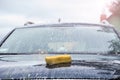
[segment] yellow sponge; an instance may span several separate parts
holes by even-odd
[[[49,56],[45,58],[47,64],[50,65],[58,64],[63,63],[70,63],[71,61],[71,56],[66,54],[64,55],[59,55],[53,56]]]

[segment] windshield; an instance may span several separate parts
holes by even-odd
[[[78,53],[82,52],[85,53],[106,53],[115,52],[115,53],[120,51],[120,42],[118,37],[114,31],[113,28],[108,27],[94,26],[86,26],[84,25],[80,26],[81,25],[74,27],[42,27],[24,28],[16,29],[7,39],[2,45],[0,48],[0,53],[34,53],[42,51],[51,52],[64,52],[69,53],[67,52]]]

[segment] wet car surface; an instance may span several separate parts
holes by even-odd
[[[54,79],[109,79],[119,79],[120,77],[120,60],[119,49],[120,51],[119,42],[119,37],[117,33],[115,31],[113,27],[104,25],[90,24],[78,24],[68,23],[66,24],[62,24],[46,25],[36,26],[38,27],[33,26],[22,28],[20,28],[13,30],[11,34],[6,37],[1,44],[0,53],[0,65],[1,63],[0,70],[0,78],[3,79]],[[79,27],[77,26],[84,26],[87,28],[80,30],[90,30],[87,26],[92,26],[92,31],[97,31],[101,40],[103,40],[100,42],[98,38],[98,41],[102,44],[97,43],[97,38],[94,42],[87,40],[87,44],[82,41],[79,40],[81,40],[79,35],[77,35],[79,32]],[[67,54],[71,55],[72,59],[71,63],[64,64],[48,65],[47,65],[45,61],[45,57],[48,56],[60,55],[62,54]],[[43,31],[42,33],[42,30],[39,37],[37,34],[37,37],[34,37],[36,41],[31,40],[29,43],[29,39],[33,38],[33,34],[25,36],[23,35],[30,34],[29,29],[31,29],[30,32],[31,32],[33,28],[37,29],[36,32],[40,27]],[[112,45],[110,40],[114,40],[112,39],[118,39],[118,41],[117,45],[113,44]],[[26,33],[19,36],[18,33],[19,35],[23,28],[26,32],[24,32]],[[49,28],[50,29],[54,28],[56,32],[52,31],[53,32],[49,32]],[[91,39],[92,36],[88,36],[84,39]],[[24,43],[22,39],[26,38],[24,41],[28,44],[22,44]],[[108,43],[104,45],[102,41],[106,41]],[[47,32],[43,32],[45,27]],[[81,35],[81,38],[84,38],[84,36]],[[48,45],[46,48],[46,41]],[[109,39],[102,39],[104,38],[108,37],[107,38]],[[63,36],[62,32],[63,30],[64,34]],[[37,41],[41,40],[41,42],[37,42]],[[21,31],[16,32],[18,31],[16,30],[21,30]],[[59,37],[56,37],[56,33],[57,35]],[[81,34],[84,34],[82,31]],[[30,44],[34,44],[35,45],[30,45]],[[41,47],[40,43],[41,44],[43,45]],[[34,31],[33,29],[33,33],[35,33]],[[86,35],[88,34],[90,33],[86,33]],[[98,37],[96,36],[94,35],[94,37]],[[69,36],[66,38],[64,37]],[[28,32],[26,30],[28,29]],[[115,36],[115,38],[112,37]],[[111,42],[114,43],[114,41]],[[81,45],[81,46],[78,45],[82,44]],[[109,46],[109,47],[106,46],[110,45]],[[97,28],[95,27],[98,26]],[[62,35],[59,34],[61,33]],[[50,34],[52,35],[47,35]],[[102,34],[103,36],[100,35]],[[61,37],[64,36],[63,38]],[[95,45],[93,44],[96,43]],[[114,46],[115,48],[112,47]],[[37,48],[39,47],[40,49]],[[100,48],[103,47],[105,48]]]

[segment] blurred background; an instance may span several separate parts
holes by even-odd
[[[36,24],[47,24],[58,23],[58,19],[61,20],[61,23],[70,22],[80,22],[97,23],[106,22],[111,24],[115,26],[119,31],[120,29],[120,0],[0,0],[0,40],[10,31],[14,28],[17,27],[23,27],[26,22],[32,22]]]

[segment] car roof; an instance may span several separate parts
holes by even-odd
[[[17,28],[15,29],[24,28],[28,28],[41,27],[70,27],[70,26],[72,27],[80,25],[88,26],[87,25],[91,26],[95,26],[108,27],[115,27],[112,25],[105,24],[99,23],[101,24],[91,23],[59,23],[55,24],[32,24],[25,26]]]

